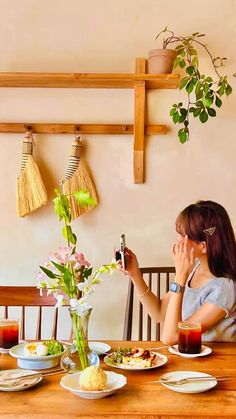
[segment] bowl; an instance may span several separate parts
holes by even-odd
[[[81,372],[79,372],[72,374],[67,374],[61,378],[60,385],[74,394],[80,397],[87,399],[98,399],[106,397],[112,394],[126,385],[127,381],[126,377],[124,375],[120,374],[110,371],[104,371],[107,376],[107,385],[104,390],[96,391],[86,391],[82,389],[79,384],[79,379]]]
[[[54,367],[58,365],[59,365],[62,354],[66,351],[67,347],[63,344],[64,351],[59,354],[53,355],[46,355],[42,356],[36,355],[26,355],[24,352],[24,348],[28,343],[29,342],[25,342],[20,344],[13,347],[9,350],[9,354],[13,357],[17,359],[17,364],[20,368],[37,370],[42,369],[46,369]]]

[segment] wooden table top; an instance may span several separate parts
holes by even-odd
[[[0,418],[17,418],[51,418],[55,419],[79,417],[85,419],[97,418],[116,419],[120,418],[135,419],[173,418],[177,419],[184,418],[211,418],[215,417],[226,418],[236,418],[236,344],[230,343],[210,343],[209,346],[214,350],[210,356],[188,359],[170,354],[166,349],[162,349],[162,353],[168,355],[168,363],[159,368],[139,372],[113,369],[101,362],[101,366],[106,370],[112,370],[124,374],[127,378],[127,385],[117,392],[106,398],[95,400],[89,400],[83,399],[62,388],[59,383],[62,375],[45,377],[41,383],[30,389],[18,392],[0,392]],[[177,370],[189,370],[209,373],[215,375],[230,375],[234,377],[233,381],[219,382],[215,388],[205,393],[193,394],[183,394],[172,391],[159,384],[150,383],[150,381],[158,379],[164,373]],[[113,348],[129,346],[152,347],[160,346],[159,342],[137,342],[107,341]],[[7,355],[0,355],[0,370],[5,369],[16,368],[16,360]]]

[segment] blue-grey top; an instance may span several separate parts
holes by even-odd
[[[220,277],[214,277],[201,287],[197,288],[190,288],[190,281],[196,269],[199,265],[199,261],[189,276],[187,281],[183,298],[182,313],[182,319],[185,320],[201,307],[206,302],[213,304],[223,309],[226,314],[224,318],[217,323],[214,327],[203,334],[202,339],[205,341],[236,342],[236,283],[231,279]]]

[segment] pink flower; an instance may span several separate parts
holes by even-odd
[[[70,260],[70,257],[73,250],[72,247],[59,247],[57,251],[54,253],[50,253],[49,255],[49,259],[63,265],[67,264]]]
[[[75,265],[76,267],[85,266],[89,267],[90,265],[90,263],[86,260],[85,259],[84,254],[82,253],[76,253],[72,255],[71,254],[70,260],[72,260],[76,262]]]

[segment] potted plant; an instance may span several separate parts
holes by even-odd
[[[164,32],[170,35],[163,40],[163,49],[165,50],[169,44],[178,43],[174,50],[175,56],[173,63],[173,68],[179,67],[185,71],[185,75],[181,79],[179,85],[180,90],[186,89],[187,97],[186,105],[181,102],[173,105],[170,111],[170,115],[174,123],[183,125],[178,132],[178,137],[181,143],[185,143],[189,138],[189,119],[190,115],[199,119],[201,123],[205,123],[210,117],[216,117],[216,109],[222,107],[222,99],[229,96],[232,92],[232,88],[229,83],[226,75],[220,75],[219,68],[223,66],[227,60],[226,56],[222,58],[218,56],[214,59],[205,42],[204,44],[200,39],[206,35],[198,32],[195,32],[189,36],[175,36],[173,31],[169,31],[167,27],[157,35],[156,39],[160,37]],[[216,80],[210,75],[202,74],[199,69],[199,64],[198,51],[194,47],[201,47],[207,53],[216,76]],[[236,77],[236,73],[232,75]],[[154,52],[152,58],[154,57]],[[149,57],[151,52],[150,50]]]

